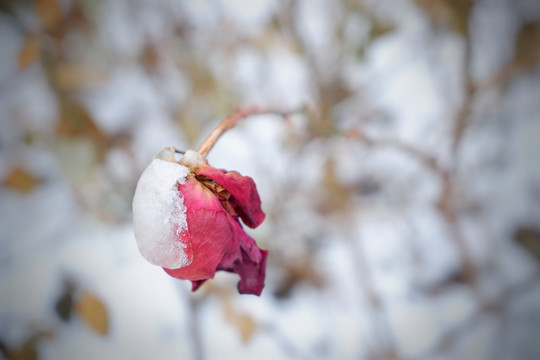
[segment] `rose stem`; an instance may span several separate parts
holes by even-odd
[[[244,111],[237,109],[234,115],[225,117],[203,142],[199,148],[197,152],[205,158],[209,152],[219,138],[228,130],[232,128],[236,125],[239,120],[250,115],[256,111],[253,109]]]
[[[203,142],[197,151],[201,156],[206,157],[209,152],[220,137],[228,130],[236,126],[237,123],[242,119],[252,115],[269,114],[273,114],[285,117],[289,116],[293,113],[301,111],[303,109],[300,109],[288,112],[271,111],[265,110],[261,110],[255,107],[244,110],[237,109],[234,115],[225,117]]]

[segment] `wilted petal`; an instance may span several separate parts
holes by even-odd
[[[266,250],[261,250],[256,244],[253,238],[246,234],[239,223],[235,221],[233,225],[234,229],[234,233],[240,245],[240,256],[230,265],[224,262],[220,263],[218,269],[237,273],[240,277],[240,281],[238,284],[238,289],[241,294],[251,294],[260,295],[264,287],[267,252]]]
[[[240,281],[238,285],[238,290],[240,294],[249,294],[260,295],[264,287],[266,263],[268,250],[257,249],[260,253],[260,261],[256,262],[242,250],[242,261],[235,266],[233,270],[235,272],[240,276]]]
[[[206,279],[202,280],[196,280],[192,281],[192,292],[196,291],[200,286],[206,282]]]
[[[229,192],[232,196],[229,200],[235,211],[245,224],[251,228],[255,228],[263,222],[265,215],[261,208],[261,201],[254,182],[252,178],[241,174],[235,171],[226,172],[207,165],[203,165],[198,167],[196,171],[197,175],[203,175],[215,181]]]

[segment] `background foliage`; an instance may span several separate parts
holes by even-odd
[[[263,359],[538,359],[540,352],[536,337],[540,321],[540,174],[537,157],[540,150],[540,7],[535,0],[388,0],[172,1],[1,0],[0,4],[0,183],[0,357],[7,359],[113,358],[118,359]],[[212,166],[237,170],[256,179],[267,219],[261,228],[250,232],[262,248],[270,249],[266,287],[261,298],[236,295],[236,276],[222,273],[192,295],[188,284],[174,280],[140,258],[132,235],[131,200],[138,177],[158,149],[168,145],[195,149],[221,118],[251,105],[274,113],[249,118],[221,139],[208,157]]]

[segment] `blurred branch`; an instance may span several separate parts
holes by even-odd
[[[204,360],[205,358],[201,336],[200,321],[199,313],[200,299],[192,296],[183,285],[181,281],[175,281],[179,294],[185,299],[187,307],[186,316],[187,314],[187,330],[190,337],[191,351],[191,358],[194,360]]]
[[[269,335],[273,337],[278,343],[284,351],[285,351],[289,354],[291,358],[301,360],[309,360],[310,358],[301,352],[289,338],[285,336],[277,329],[275,325],[271,323],[268,323],[263,325],[262,329]]]
[[[411,145],[403,142],[401,140],[389,138],[383,139],[376,139],[367,135],[359,129],[352,129],[345,134],[347,138],[360,140],[371,147],[379,147],[396,149],[418,160],[425,168],[429,170],[439,178],[442,190],[437,203],[437,207],[448,225],[452,238],[456,244],[458,252],[462,261],[462,269],[461,274],[462,280],[470,284],[474,284],[476,280],[476,270],[471,257],[467,248],[466,242],[458,222],[458,216],[455,204],[455,193],[454,186],[450,172],[439,165],[433,156],[428,155]]]
[[[367,261],[366,256],[361,243],[362,238],[357,239],[350,239],[353,248],[352,250],[353,262],[356,267],[355,273],[358,274],[358,278],[361,290],[365,294],[368,307],[370,308],[369,313],[372,318],[371,322],[373,327],[373,333],[378,343],[379,348],[374,351],[375,358],[382,358],[390,360],[399,360],[400,357],[395,345],[392,332],[381,297],[377,292],[370,276],[370,272]]]
[[[520,283],[505,290],[501,296],[494,301],[484,303],[477,312],[469,317],[463,322],[447,332],[438,342],[438,343],[431,352],[420,357],[416,360],[428,360],[434,358],[436,354],[440,354],[451,350],[459,340],[466,336],[467,332],[484,319],[486,315],[499,315],[502,321],[506,321],[504,317],[505,313],[512,303],[512,302],[528,293],[538,289],[540,285],[540,273],[536,272],[534,275]],[[495,346],[502,345],[499,343],[495,343]]]
[[[475,88],[471,73],[472,49],[472,40],[468,37],[464,37],[465,47],[465,52],[462,65],[462,76],[464,85],[463,94],[463,102],[461,107],[457,113],[454,126],[454,131],[452,139],[452,149],[454,156],[454,163],[457,159],[456,154],[460,145],[465,131],[469,123],[472,107],[474,103]]]

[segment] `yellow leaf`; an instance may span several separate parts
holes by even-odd
[[[78,316],[94,331],[99,334],[104,335],[108,333],[108,316],[106,307],[101,300],[94,295],[87,292],[82,293],[76,301],[75,309]]]
[[[238,316],[237,325],[238,330],[240,333],[241,338],[244,343],[247,343],[251,338],[255,332],[257,328],[257,324],[256,323],[252,317],[246,314],[242,314]]]
[[[57,24],[61,17],[62,12],[60,4],[57,0],[36,0],[35,6],[36,12],[40,19],[45,29],[49,29],[53,27]]]
[[[3,181],[3,185],[10,188],[17,190],[21,192],[26,193],[32,190],[36,186],[41,183],[41,180],[35,176],[25,170],[15,167],[8,175]]]
[[[39,56],[40,52],[38,40],[36,34],[31,34],[27,36],[27,37],[23,45],[18,57],[17,64],[18,69],[21,70],[25,69],[35,63]]]

